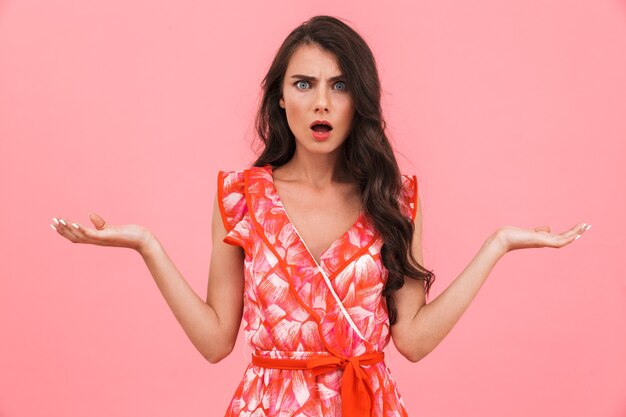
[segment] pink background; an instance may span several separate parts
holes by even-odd
[[[250,359],[241,333],[233,354],[213,366],[196,351],[173,316],[139,255],[130,250],[71,244],[48,227],[54,215],[86,223],[89,211],[96,211],[112,223],[140,223],[153,230],[190,284],[204,298],[211,250],[210,221],[218,170],[241,169],[253,160],[252,130],[261,81],[277,48],[292,28],[317,13],[347,18],[372,47],[379,65],[384,92],[384,110],[403,172],[417,174],[424,213],[424,259],[437,276],[431,297],[440,294],[470,261],[486,237],[502,224],[529,227],[548,224],[560,232],[583,220],[594,225],[581,239],[562,249],[531,249],[509,253],[500,261],[463,317],[438,348],[418,363],[409,363],[389,344],[388,361],[411,417],[480,416],[563,416],[626,417],[626,287],[624,245],[626,237],[626,4],[623,0],[545,1],[429,1],[407,4],[319,1],[312,5],[277,2],[114,1],[100,2],[3,0],[0,4],[0,244],[0,417],[61,416],[222,416]]]

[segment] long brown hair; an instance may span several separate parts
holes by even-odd
[[[388,313],[391,326],[396,322],[397,310],[391,294],[403,286],[405,277],[423,280],[427,295],[435,277],[434,273],[419,265],[411,251],[414,223],[402,213],[398,203],[402,186],[401,173],[385,131],[386,124],[382,116],[380,100],[381,96],[380,83],[374,56],[363,38],[346,24],[334,17],[321,15],[313,17],[293,30],[283,42],[261,84],[263,93],[256,119],[256,130],[264,148],[253,165],[258,167],[267,165],[280,166],[289,161],[295,153],[295,138],[288,125],[285,110],[279,106],[284,76],[291,56],[300,45],[309,44],[317,45],[334,54],[351,90],[355,111],[351,132],[342,146],[344,167],[359,185],[364,211],[377,230],[381,233],[384,243],[381,249],[382,262],[388,271],[388,278],[382,294],[386,297]]]

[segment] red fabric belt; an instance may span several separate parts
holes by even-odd
[[[380,351],[348,358],[344,358],[333,356],[315,356],[304,359],[290,359],[274,358],[252,355],[252,364],[267,368],[292,370],[305,369],[311,370],[315,376],[338,369],[343,369],[341,385],[342,417],[356,417],[371,416],[373,411],[374,395],[372,386],[361,366],[373,364],[384,361],[384,352]]]

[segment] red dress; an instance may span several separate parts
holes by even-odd
[[[271,165],[238,171],[218,171],[218,199],[223,222],[228,233],[223,242],[243,247],[245,254],[245,271],[243,323],[246,341],[253,352],[253,361],[247,367],[226,413],[226,417],[303,417],[342,416],[342,391],[344,393],[343,416],[356,415],[383,417],[407,417],[403,402],[389,369],[382,360],[382,352],[390,340],[390,330],[385,298],[381,293],[388,275],[380,254],[383,241],[363,211],[352,226],[322,253],[319,266],[291,222],[274,185]],[[402,175],[403,189],[399,203],[404,214],[414,220],[417,207],[417,180],[415,176]],[[287,359],[288,366],[279,367],[277,359]],[[359,407],[366,407],[368,413],[353,411]],[[300,362],[303,367],[291,366]]]

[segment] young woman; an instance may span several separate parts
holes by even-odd
[[[380,85],[374,57],[363,39],[346,24],[330,16],[316,16],[293,30],[281,46],[263,82],[263,97],[257,118],[257,132],[265,148],[249,169],[218,172],[212,226],[213,245],[206,302],[188,286],[156,237],[147,229],[137,225],[111,226],[97,213],[89,216],[96,229],[54,218],[57,233],[74,242],[133,248],[141,254],[172,311],[197,349],[213,364],[221,360],[232,351],[242,319],[247,342],[254,353],[227,411],[226,416],[407,416],[403,402],[384,359],[383,350],[391,337],[398,351],[410,361],[417,362],[437,346],[463,314],[498,260],[509,251],[523,248],[566,246],[591,227],[582,223],[561,234],[552,234],[549,226],[527,229],[505,226],[492,233],[463,272],[433,302],[424,303],[435,274],[421,266],[421,207],[416,176],[401,174],[386,134],[380,106]]]

